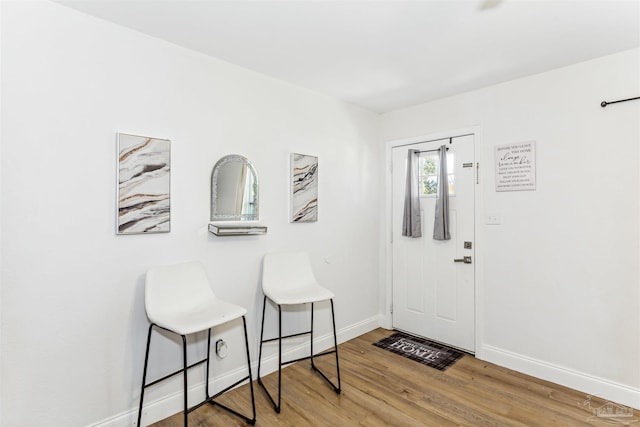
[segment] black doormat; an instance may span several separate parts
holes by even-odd
[[[444,371],[465,355],[464,352],[457,350],[436,342],[399,332],[395,332],[394,334],[375,343],[373,345],[397,354],[439,370]]]

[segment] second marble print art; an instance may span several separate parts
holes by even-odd
[[[315,222],[318,218],[318,157],[294,153],[291,156],[291,193],[290,197],[291,203],[291,222]]]

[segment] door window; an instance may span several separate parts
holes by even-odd
[[[421,153],[419,159],[419,171],[420,193],[421,197],[436,197],[438,185],[439,167],[439,158],[438,153]],[[455,174],[454,153],[447,153],[447,166],[449,186],[449,196],[455,196]]]

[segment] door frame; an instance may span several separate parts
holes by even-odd
[[[475,267],[474,271],[475,301],[475,354],[477,358],[482,359],[482,346],[481,339],[484,335],[483,291],[484,287],[483,279],[484,275],[483,268],[484,263],[483,250],[484,236],[483,217],[482,213],[484,204],[483,195],[489,175],[487,159],[483,158],[481,131],[480,126],[473,126],[462,128],[423,135],[415,137],[386,141],[384,154],[385,186],[384,245],[385,249],[385,287],[381,299],[383,309],[381,327],[388,329],[393,329],[391,307],[393,300],[393,278],[392,215],[392,167],[393,159],[392,148],[436,140],[473,134],[474,138],[474,163],[479,163],[479,168],[476,169],[476,179],[479,183],[474,186],[474,223]]]

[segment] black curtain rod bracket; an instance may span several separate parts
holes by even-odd
[[[602,108],[605,108],[607,105],[612,104],[636,100],[640,99],[640,97],[634,97],[632,98],[631,98],[619,100],[609,102],[605,101],[602,101],[600,105],[601,105]]]

